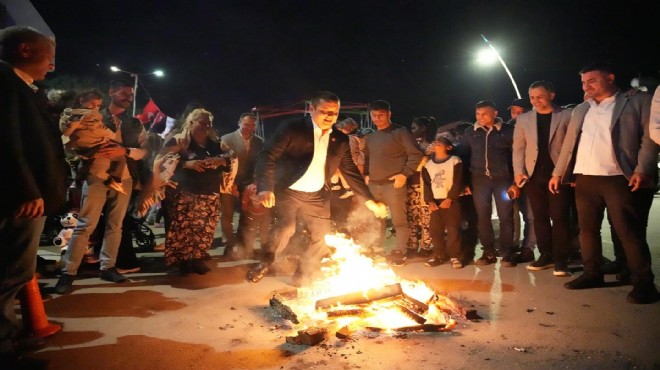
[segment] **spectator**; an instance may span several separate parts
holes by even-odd
[[[161,154],[176,153],[180,154],[179,165],[171,178],[177,185],[176,189],[170,187],[166,188],[168,226],[165,238],[165,261],[167,265],[178,267],[181,274],[192,272],[203,275],[211,270],[204,262],[204,258],[212,243],[219,217],[220,197],[219,193],[221,177],[219,172],[228,170],[228,159],[221,156],[222,150],[219,143],[210,139],[210,133],[212,129],[213,115],[204,109],[195,109],[188,115],[180,133],[165,143]]]
[[[408,224],[406,207],[407,191],[406,184],[407,178],[415,172],[422,160],[423,155],[409,131],[403,127],[392,123],[390,105],[387,101],[378,100],[371,103],[369,108],[370,116],[377,130],[365,137],[366,144],[365,157],[365,179],[375,200],[382,202],[389,208],[393,226],[396,231],[396,244],[390,255],[390,262],[394,265],[404,265],[407,259],[406,254],[408,241],[411,231]],[[384,223],[381,223],[381,230],[378,235],[382,239],[376,243],[382,245],[382,240],[384,236]]]
[[[651,257],[645,234],[646,226],[637,199],[639,190],[652,185],[652,173],[657,170],[658,146],[650,139],[648,131],[651,97],[644,93],[627,94],[620,91],[615,84],[615,74],[611,66],[601,63],[587,66],[580,71],[582,86],[589,99],[576,107],[573,112],[559,158],[548,186],[551,192],[557,192],[561,183],[575,182],[575,189],[584,273],[577,278],[564,284],[567,289],[586,289],[604,286],[603,272],[599,269],[602,262],[602,243],[600,231],[605,208],[610,216],[615,230],[622,243],[626,255],[633,288],[626,298],[628,302],[638,304],[653,303],[659,299],[651,266]]]
[[[500,227],[499,241],[500,245],[501,264],[505,267],[513,267],[517,265],[513,255],[513,200],[519,196],[520,190],[513,182],[511,151],[513,138],[513,126],[504,124],[497,116],[496,105],[490,101],[480,101],[476,106],[476,122],[473,129],[465,133],[464,141],[466,148],[470,154],[470,174],[471,186],[466,190],[472,193],[477,214],[479,238],[483,248],[483,255],[474,262],[478,265],[486,265],[497,262],[497,256],[493,226],[491,222],[492,198],[495,198]]]
[[[537,234],[540,253],[539,258],[527,266],[527,270],[538,271],[554,267],[554,276],[571,276],[568,266],[570,240],[569,211],[571,201],[568,186],[564,186],[558,193],[548,193],[547,184],[550,179],[564,139],[571,112],[553,105],[555,94],[553,83],[546,81],[538,81],[531,84],[528,93],[534,110],[519,116],[514,130],[513,155],[514,178],[517,185],[525,188],[534,216],[534,226]]]
[[[134,96],[133,83],[119,80],[110,82],[110,104],[103,112],[103,123],[115,133],[114,141],[122,145],[104,145],[93,156],[94,160],[89,167],[82,190],[82,206],[79,216],[78,222],[63,258],[64,266],[62,273],[55,287],[55,293],[66,294],[70,292],[87,246],[90,234],[95,230],[102,212],[105,216],[105,232],[100,257],[100,270],[99,277],[104,280],[116,283],[120,283],[127,280],[115,267],[118,251],[122,238],[122,226],[128,207],[134,185],[140,184],[139,161],[147,156],[147,150],[143,148],[147,135],[141,122],[128,114],[127,109],[131,106]],[[105,183],[109,176],[108,172],[112,159],[121,156],[125,157],[127,165],[122,172],[121,179],[125,194],[112,189]]]
[[[10,368],[20,355],[20,350],[34,349],[44,344],[43,340],[32,338],[18,338],[19,328],[15,313],[14,301],[16,294],[32,279],[35,273],[40,236],[47,216],[62,213],[66,202],[66,179],[67,169],[59,132],[49,119],[42,99],[36,95],[44,93],[37,89],[33,82],[43,80],[48,72],[54,71],[55,41],[32,28],[23,26],[15,26],[0,30],[0,121],[3,127],[0,149],[3,160],[2,175],[0,182],[0,244],[2,248],[0,259],[0,363]]]

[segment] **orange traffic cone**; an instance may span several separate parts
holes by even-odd
[[[56,333],[61,330],[61,326],[49,323],[47,319],[36,276],[22,288],[18,295],[20,302],[24,328],[27,333],[37,338],[41,338],[49,336]]]

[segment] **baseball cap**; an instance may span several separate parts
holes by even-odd
[[[533,108],[532,107],[528,99],[514,99],[510,105],[507,109],[508,110],[509,110],[514,106],[516,106],[524,108],[525,110],[529,110]]]

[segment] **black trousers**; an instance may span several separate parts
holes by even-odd
[[[429,229],[431,236],[433,247],[433,257],[443,257],[447,256],[451,258],[461,258],[461,204],[457,201],[453,201],[450,207],[445,209],[441,208],[431,213]],[[447,239],[445,244],[445,231],[446,229]]]
[[[296,220],[297,214],[301,217],[309,234],[310,243],[300,257],[300,268],[303,275],[309,275],[320,269],[321,259],[329,251],[324,240],[325,235],[331,231],[331,223],[329,202],[330,198],[329,192],[324,189],[316,192],[302,192],[289,189],[276,192],[276,203],[274,211],[275,220],[269,234],[264,260],[271,263],[282,253],[296,229]]]
[[[551,176],[533,175],[525,188],[527,195],[534,217],[534,228],[538,247],[541,254],[552,255],[555,262],[566,262],[568,258],[570,247],[570,222],[569,216],[571,199],[568,185],[564,185],[560,187],[558,194],[552,194],[547,187]]]
[[[639,225],[644,222],[643,211],[636,207],[635,197],[628,187],[628,180],[623,176],[600,176],[578,175],[576,181],[576,200],[580,230],[580,240],[584,269],[586,274],[601,275],[599,270],[602,259],[602,243],[600,230],[606,207],[611,219],[612,224],[620,239],[627,258],[633,284],[642,284],[653,283],[654,275],[651,269],[651,257],[648,245]]]
[[[645,244],[646,242],[647,244],[646,237],[649,215],[655,193],[655,188],[643,188],[632,193],[635,200],[635,208],[639,210],[643,221],[636,225],[640,228],[639,231],[644,237]],[[608,212],[608,220],[610,224],[611,234],[615,258],[619,262],[626,264],[627,260],[621,240],[612,224],[612,220]]]

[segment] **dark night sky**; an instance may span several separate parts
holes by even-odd
[[[508,119],[506,108],[516,94],[507,76],[499,64],[484,68],[474,62],[475,51],[485,46],[479,34],[484,33],[498,50],[509,67],[524,97],[529,83],[541,79],[553,81],[557,88],[557,103],[564,104],[580,101],[582,95],[577,71],[588,61],[606,59],[620,68],[619,80],[624,87],[635,74],[656,75],[660,67],[659,35],[653,1],[509,1],[318,1],[314,0],[286,1],[139,1],[71,1],[31,0],[57,37],[57,74],[90,76],[105,82],[114,77],[107,68],[114,64],[123,69],[140,73],[162,68],[167,74],[166,78],[145,77],[141,79],[158,105],[170,116],[176,116],[190,100],[201,100],[215,113],[217,122],[232,128],[240,113],[254,106],[290,103],[308,98],[313,92],[323,89],[334,91],[346,102],[367,102],[377,99],[388,99],[392,105],[393,121],[407,125],[413,116],[434,115],[441,124],[459,119],[473,120],[473,103],[486,99],[494,100],[500,107],[500,114]],[[141,90],[139,104],[146,94]]]

